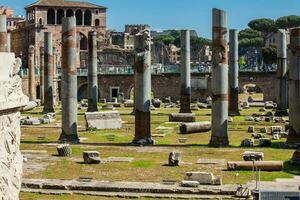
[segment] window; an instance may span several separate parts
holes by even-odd
[[[76,18],[76,25],[83,25],[83,15],[81,10],[77,10],[75,14]]]
[[[100,24],[100,23],[99,19],[96,19],[95,22],[95,26],[99,26]]]
[[[50,8],[47,13],[47,24],[55,24],[55,13],[54,9]]]
[[[84,25],[91,26],[92,18],[92,14],[90,10],[86,10],[84,14]]]
[[[60,8],[57,12],[57,24],[62,24],[62,19],[64,16],[64,11],[61,9]]]

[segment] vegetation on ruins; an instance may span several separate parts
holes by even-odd
[[[294,15],[291,15],[287,16],[281,17],[276,20],[276,24],[279,29],[284,29],[296,27],[300,26],[300,16]]]

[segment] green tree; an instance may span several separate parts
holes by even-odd
[[[276,63],[277,59],[277,50],[276,46],[268,46],[270,47],[266,47],[262,48],[262,53],[263,59],[266,64],[271,64]]]
[[[277,26],[274,20],[273,19],[265,18],[260,18],[262,19],[257,19],[250,21],[248,25],[251,29],[262,32],[264,35],[265,36],[270,33],[272,32],[276,32],[277,30]]]
[[[265,43],[264,44],[264,39],[261,37],[257,37],[255,38],[249,38],[251,39],[246,38],[242,39],[239,41],[239,45],[242,47],[263,47]]]
[[[262,35],[260,31],[254,30],[250,28],[246,28],[246,29],[240,31],[239,34],[239,40],[246,39],[250,39],[260,37],[262,37]]]
[[[155,38],[154,39],[155,42],[162,42],[166,45],[173,44],[175,39],[173,36],[169,35],[162,35],[160,36],[159,36]]]
[[[278,28],[282,29],[286,29],[300,26],[300,16],[294,15],[291,15],[287,16],[281,17],[276,20],[276,24]]]

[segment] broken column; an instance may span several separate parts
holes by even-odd
[[[0,15],[0,52],[8,52],[7,45],[7,25],[6,23],[7,19],[6,15]]]
[[[287,66],[287,39],[285,30],[280,29],[277,33],[277,64],[278,66],[277,73],[279,81],[278,100],[277,105],[277,109],[275,115],[278,116],[288,116],[288,87]]]
[[[44,105],[44,47],[40,47],[40,96],[41,104]]]
[[[227,17],[226,12],[218,9],[213,8],[213,56],[212,65],[212,96],[213,94],[212,103],[212,133],[210,143],[209,145],[214,147],[229,146],[228,135],[228,60],[227,29]]]
[[[7,52],[9,52],[10,54],[11,50],[11,32],[8,32],[7,35]]]
[[[290,39],[289,70],[289,115],[290,127],[288,136],[287,141],[287,145],[292,145],[296,146],[297,142],[299,145],[300,141],[300,114],[299,116],[300,110],[300,56],[300,28],[295,28],[291,30]]]
[[[62,64],[61,87],[61,93],[62,115],[62,132],[59,140],[62,142],[79,143],[79,138],[77,132],[77,65],[76,67],[77,47],[76,21],[75,17],[66,17],[62,19]]]
[[[22,167],[23,158],[20,151],[20,140],[21,136],[20,121],[20,111],[24,106],[28,104],[28,97],[23,94],[22,89],[22,79],[16,74],[19,72],[21,65],[21,59],[15,57],[15,53],[8,53],[5,47],[6,41],[3,37],[4,33],[2,28],[6,26],[6,18],[5,21],[1,15],[0,18],[0,92],[0,142],[0,200],[18,200],[21,187]]]
[[[229,68],[229,83],[230,87],[229,92],[229,115],[231,116],[235,116],[240,115],[239,108],[239,84],[238,80],[239,72],[238,43],[238,31],[234,29],[233,28],[230,32],[229,41],[230,39],[229,46],[230,47],[229,54],[229,61],[230,59]]]
[[[36,100],[36,96],[35,79],[35,72],[34,51],[34,46],[32,45],[30,45],[28,51],[28,79],[29,97],[30,101],[32,101]]]
[[[98,99],[98,86],[97,67],[97,32],[91,31],[93,32],[89,32],[89,56],[88,75],[88,112],[97,112],[98,110],[98,105],[97,107]]]
[[[151,44],[150,29],[145,29],[136,35],[134,39],[135,48],[134,71],[135,69],[134,79],[135,101],[135,137],[132,144],[145,145],[152,145],[153,141],[151,137],[151,115],[150,111],[151,105]]]
[[[44,107],[43,112],[46,113],[50,113],[55,112],[54,109],[54,98],[53,94],[54,90],[54,65],[53,48],[53,44],[52,33],[50,32],[45,32],[44,35],[44,52],[45,50],[44,57]]]
[[[180,65],[181,73],[181,84],[180,113],[191,113],[190,105],[191,103],[191,88],[190,61],[190,31],[188,30],[181,30],[181,67]]]

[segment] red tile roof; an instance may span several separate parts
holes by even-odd
[[[84,8],[107,9],[106,7],[100,6],[92,3],[80,1],[76,1],[62,0],[40,0],[36,2],[29,5],[25,7],[25,9],[38,6],[53,7],[67,7]]]

